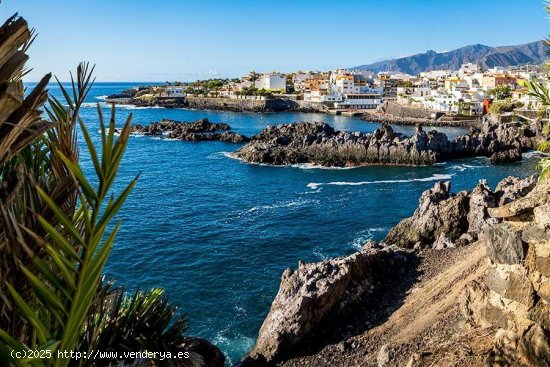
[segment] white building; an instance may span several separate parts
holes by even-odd
[[[327,92],[318,90],[314,90],[304,94],[304,100],[306,101],[320,103],[332,103],[339,102],[343,101],[343,96],[340,92],[332,91]]]
[[[275,90],[280,90],[286,93],[286,77],[282,74],[274,73],[269,74],[265,74],[263,75],[255,81],[255,89],[262,89],[274,91]]]
[[[480,71],[480,68],[478,64],[468,63],[462,65],[459,71],[460,75],[466,75],[476,73]]]
[[[350,94],[344,95],[344,101],[335,103],[335,107],[339,109],[376,109],[383,102],[383,98],[380,94],[370,93],[364,93],[360,94]]]
[[[185,97],[184,88],[183,86],[168,86],[161,92],[161,96],[164,97],[172,97],[174,98]]]

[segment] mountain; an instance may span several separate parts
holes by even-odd
[[[442,52],[437,52],[430,50],[424,53],[418,54],[412,56],[378,62],[371,64],[358,66],[350,69],[367,69],[373,72],[382,72],[386,71],[401,72],[414,75],[424,71],[437,70],[457,70],[465,63],[475,63],[487,68],[498,66],[506,67],[527,64],[539,64],[543,62],[545,58],[545,47],[542,41],[515,46],[492,47],[479,44],[467,46],[452,51]]]

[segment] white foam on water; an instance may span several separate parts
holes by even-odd
[[[319,248],[315,248],[312,253],[322,261],[326,261],[330,259],[330,256],[323,254]]]
[[[363,168],[361,166],[351,167],[330,167],[318,165],[307,163],[302,164],[284,165],[278,165],[263,163],[252,162],[248,162],[237,156],[232,152],[223,152],[226,157],[240,161],[244,163],[261,166],[271,167],[278,168],[295,168],[307,170],[317,169],[326,170],[348,170],[352,169]]]
[[[314,203],[318,203],[318,200],[313,200],[297,199],[293,200],[275,203],[274,204],[257,206],[251,208],[246,211],[248,213],[252,213],[262,211],[271,211],[279,209],[287,208],[300,207],[305,205]]]
[[[308,163],[303,163],[305,164],[295,164],[287,166],[277,166],[280,167],[289,167],[302,169],[307,170],[315,169],[330,170],[348,170],[358,168],[362,168],[358,166],[354,167],[330,167],[312,164]]]
[[[226,356],[226,364],[232,365],[238,363],[238,360],[233,361],[229,355],[235,355],[242,356],[249,352],[252,348],[254,346],[255,340],[254,338],[243,336],[238,336],[230,338],[225,335],[229,331],[226,329],[219,331],[213,340],[213,344],[220,348]]]
[[[315,190],[322,186],[358,186],[374,184],[385,184],[400,183],[421,182],[447,180],[451,179],[452,175],[448,174],[435,174],[429,177],[409,179],[397,180],[387,180],[371,181],[349,182],[341,181],[321,183],[310,183],[306,186],[309,188]]]
[[[155,109],[163,109],[166,107],[156,106],[137,106],[125,104],[115,104],[116,107],[120,109],[131,110],[136,110]]]
[[[365,244],[365,243],[374,238],[374,233],[379,232],[385,232],[389,230],[389,228],[383,227],[377,227],[375,228],[371,228],[358,232],[357,236],[356,237],[351,244],[354,249],[361,250]]]
[[[97,99],[102,100],[106,100],[108,96],[106,95],[103,95],[95,97]]]
[[[224,158],[222,157],[225,157],[227,152],[214,152],[216,153],[212,153],[206,157],[206,159],[211,160],[219,160]]]
[[[542,157],[549,157],[550,155],[550,153],[546,153],[534,150],[530,150],[532,151],[529,151],[521,154],[523,158]]]

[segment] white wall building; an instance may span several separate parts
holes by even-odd
[[[339,109],[376,109],[383,101],[381,94],[367,93],[361,94],[350,94],[344,95],[344,101],[335,103],[335,107]]]
[[[184,88],[183,86],[168,86],[161,92],[161,96],[164,97],[172,97],[174,98],[185,97]]]
[[[281,90],[286,93],[286,77],[282,74],[273,73],[271,74],[265,74],[263,75],[255,81],[255,89],[276,90]]]

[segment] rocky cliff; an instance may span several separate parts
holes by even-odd
[[[396,244],[417,249],[405,250],[385,244],[368,243],[363,250],[349,256],[312,264],[300,263],[297,270],[286,270],[282,277],[280,289],[262,326],[256,345],[243,364],[252,366],[272,363],[282,366],[344,366],[357,365],[386,367],[395,366],[419,367],[438,366],[550,366],[550,286],[550,179],[539,183],[534,176],[523,179],[510,177],[500,182],[493,191],[482,181],[470,192],[451,193],[450,184],[440,182],[424,193],[414,214],[396,227],[384,241],[389,242],[394,238],[406,239]]]
[[[469,284],[465,292],[462,308],[467,319],[475,325],[493,326],[496,330],[491,358],[494,365],[543,366],[550,366],[550,180],[545,180],[537,185],[528,195],[503,206],[489,209],[490,216],[502,222],[486,228],[484,232],[489,268],[484,278]]]
[[[495,124],[486,120],[480,128],[472,128],[470,133],[451,140],[444,134],[436,131],[425,132],[419,125],[411,138],[395,132],[390,125],[384,124],[372,133],[335,131],[329,124],[319,122],[286,124],[277,126],[270,126],[258,134],[251,138],[251,142],[237,151],[234,156],[247,162],[280,165],[307,163],[326,166],[399,165],[430,165],[440,161],[461,157],[484,156],[491,157],[492,163],[499,163],[521,159],[521,152],[531,149],[536,145],[539,126],[524,128],[516,124]]]

